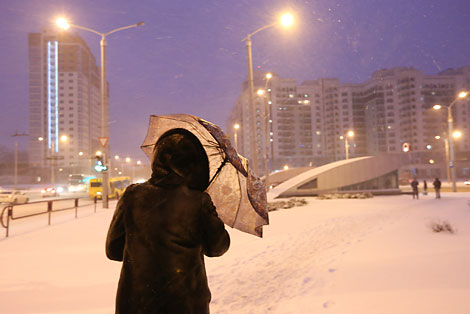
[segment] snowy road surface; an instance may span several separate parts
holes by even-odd
[[[231,249],[222,257],[205,259],[212,296],[211,313],[297,313],[401,313],[426,313],[470,313],[470,208],[467,203],[470,193],[444,193],[442,200],[435,200],[431,194],[415,202],[409,195],[380,197],[362,200],[319,200],[307,197],[308,205],[270,213],[270,225],[264,228],[264,237],[260,239],[229,228],[232,241]],[[49,227],[21,222],[21,228],[13,226],[10,239],[0,239],[0,313],[113,313],[114,298],[121,263],[108,261],[104,254],[104,241],[112,210],[100,210],[95,215],[91,212],[76,220],[62,216],[60,221]],[[445,219],[458,231],[454,234],[432,232],[429,224]]]

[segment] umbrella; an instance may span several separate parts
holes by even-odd
[[[159,137],[168,130],[176,128],[183,128],[193,133],[201,142],[208,156],[211,182],[207,190],[211,197],[219,216],[225,224],[241,231],[262,237],[262,226],[268,224],[268,217],[266,191],[264,183],[255,175],[250,167],[247,159],[237,153],[228,138],[218,126],[195,116],[184,114],[174,114],[172,115],[151,115],[147,135],[141,147],[148,158],[152,160],[154,153],[154,146]]]

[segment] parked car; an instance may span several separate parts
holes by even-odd
[[[8,203],[13,204],[17,204],[28,203],[29,199],[27,195],[23,192],[18,190],[10,191],[9,191],[4,190],[0,191],[0,202]]]
[[[58,196],[58,194],[55,188],[53,187],[48,187],[41,190],[42,197],[51,197]]]
[[[466,185],[470,185],[470,179],[468,179],[464,181],[465,186]]]

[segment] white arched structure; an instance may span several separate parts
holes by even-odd
[[[371,156],[361,157],[338,161],[308,170],[289,179],[273,188],[269,193],[269,198],[300,196],[309,196],[327,193],[364,192],[371,192],[375,194],[384,194],[399,193],[398,184],[398,170],[400,167],[400,159],[393,155],[381,155],[377,156]]]

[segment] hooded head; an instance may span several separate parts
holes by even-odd
[[[207,155],[199,139],[192,133],[186,129],[176,128],[166,132],[157,140],[154,150],[154,156],[152,164],[152,175],[150,182],[156,186],[172,187],[184,184],[193,189],[203,191],[209,186],[209,163]]]

